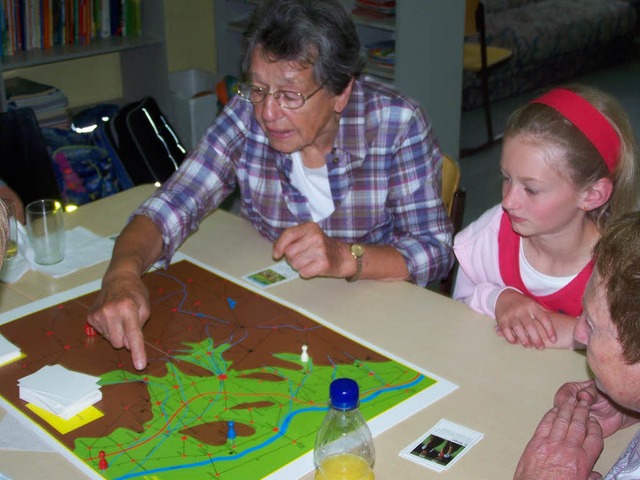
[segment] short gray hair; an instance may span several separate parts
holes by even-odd
[[[241,59],[243,74],[248,72],[253,51],[259,46],[267,58],[274,61],[284,60],[291,61],[304,65],[312,65],[315,79],[318,84],[325,84],[327,89],[335,95],[342,93],[353,78],[357,78],[362,73],[365,62],[361,52],[361,43],[354,23],[350,14],[339,0],[269,0],[260,8],[256,10],[248,27],[244,34]]]

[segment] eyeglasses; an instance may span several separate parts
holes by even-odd
[[[326,83],[325,81],[323,84],[307,96],[305,96],[300,92],[281,90],[274,92],[268,92],[266,89],[250,84],[243,83],[236,86],[236,93],[243,99],[253,104],[259,104],[265,101],[266,97],[269,95],[273,96],[274,100],[283,108],[295,110],[302,107],[309,99],[323,88]]]

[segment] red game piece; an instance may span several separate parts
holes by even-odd
[[[86,323],[85,324],[85,332],[87,336],[91,337],[96,336],[96,331],[88,322]]]
[[[104,451],[100,451],[99,454],[99,463],[98,465],[100,470],[106,470],[108,467],[108,463],[105,457],[105,453]]]

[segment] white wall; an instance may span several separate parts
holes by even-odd
[[[443,151],[457,159],[460,145],[461,91],[462,87],[462,61],[465,0],[401,0],[397,2],[396,21],[396,83],[401,90],[421,102],[431,120]],[[398,55],[409,55],[412,61],[407,62]]]

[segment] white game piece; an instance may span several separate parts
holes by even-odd
[[[303,345],[302,348],[301,358],[301,362],[307,363],[309,360],[309,356],[307,352],[307,345]]]

